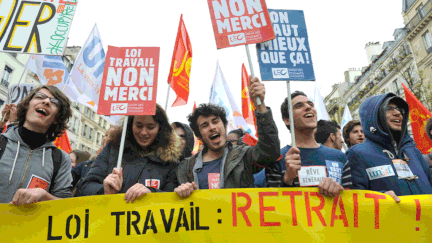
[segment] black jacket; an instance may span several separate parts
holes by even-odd
[[[161,191],[172,192],[178,185],[178,183],[175,172],[178,164],[178,160],[181,154],[180,147],[180,139],[172,133],[170,142],[164,147],[158,149],[154,154],[148,154],[144,156],[140,156],[138,151],[128,142],[125,142],[125,148],[122,161],[123,175],[123,181],[122,188],[118,193],[125,193],[131,187],[137,183],[140,183],[146,186],[153,192],[163,192]],[[109,142],[103,149],[96,159],[86,177],[81,188],[78,193],[79,196],[92,195],[100,195],[104,194],[103,180],[116,168],[119,151],[118,147]]]

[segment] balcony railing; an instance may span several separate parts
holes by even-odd
[[[430,0],[429,0],[410,21],[406,26],[407,29],[408,27],[408,32],[409,32],[415,29],[418,24],[431,12],[432,8],[432,1]]]

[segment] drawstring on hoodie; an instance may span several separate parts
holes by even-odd
[[[42,159],[42,169],[44,169],[44,164],[45,156],[45,152],[46,148],[44,146],[43,151],[43,152],[42,156],[43,154]]]
[[[16,163],[20,148],[20,141],[18,141],[18,146],[17,151],[13,164],[11,173],[9,179],[9,185],[11,184],[11,180],[14,172],[14,170]]]

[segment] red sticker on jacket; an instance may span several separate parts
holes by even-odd
[[[49,186],[49,182],[48,182],[40,177],[36,176],[37,175],[32,175],[32,176],[29,183],[27,187],[27,189],[37,188],[41,188],[45,190],[47,190],[48,186]]]
[[[161,189],[159,188],[160,186],[160,180],[156,179],[146,179],[145,182],[145,186],[150,187],[157,189]]]
[[[220,173],[208,173],[208,183],[209,189],[219,189],[220,187],[219,188],[220,180]]]

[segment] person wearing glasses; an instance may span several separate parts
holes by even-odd
[[[17,125],[11,128],[0,136],[0,145],[4,146],[0,151],[0,203],[7,203],[14,204],[15,206],[62,198],[71,197],[71,185],[72,181],[71,168],[71,163],[69,155],[55,147],[53,141],[63,133],[67,128],[68,121],[72,114],[69,98],[57,88],[53,86],[42,86],[34,90],[23,100],[18,104],[17,111]]]
[[[392,93],[389,93],[368,98],[361,104],[359,109],[362,127],[366,139],[364,142],[352,147],[346,152],[351,170],[353,189],[360,189],[371,190],[385,193],[394,198],[396,202],[400,202],[399,196],[405,195],[432,194],[432,175],[420,151],[416,148],[416,144],[407,132],[407,124],[409,116],[409,107],[406,101]]]

